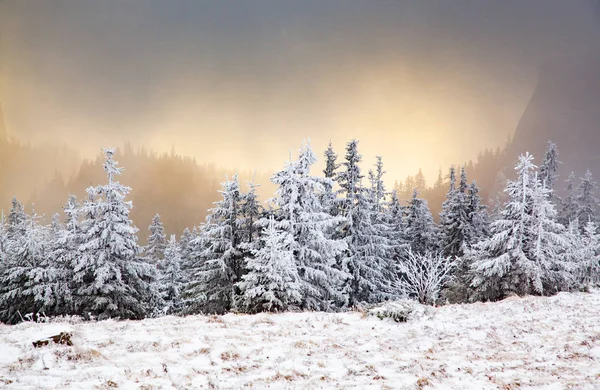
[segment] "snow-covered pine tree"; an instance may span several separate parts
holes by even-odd
[[[361,185],[362,177],[359,164],[362,158],[358,151],[358,140],[351,140],[346,147],[345,161],[341,164],[344,168],[338,175],[338,183],[340,187],[340,197],[337,201],[341,215],[348,219],[343,236],[348,246],[348,255],[344,260],[344,268],[351,274],[351,278],[347,281],[345,289],[349,297],[349,305],[355,305],[361,302],[379,302],[393,294],[392,282],[387,276],[392,273],[388,268],[391,248],[386,237],[373,226],[374,205],[368,190]]]
[[[592,172],[588,169],[585,174],[581,179],[579,186],[577,188],[576,200],[579,206],[578,215],[580,229],[583,229],[589,221],[596,221],[599,202],[598,198],[596,198],[595,192],[597,188],[597,184],[593,178]]]
[[[145,257],[150,264],[156,265],[160,264],[163,258],[167,243],[166,237],[163,224],[160,215],[156,214],[153,218],[151,223],[148,229],[150,233],[145,251]]]
[[[302,297],[301,308],[312,310],[327,310],[335,306],[340,306],[346,304],[346,298],[342,292],[343,282],[349,276],[336,267],[336,261],[346,249],[345,241],[331,236],[331,232],[336,230],[345,220],[344,218],[331,216],[321,202],[321,195],[324,190],[324,183],[331,183],[330,179],[311,176],[310,169],[317,161],[308,141],[300,150],[298,160],[288,162],[283,170],[274,174],[271,179],[277,186],[276,197],[270,200],[275,218],[274,229],[286,232],[291,236],[290,248],[299,275]],[[268,222],[263,219],[262,226]]]
[[[463,183],[466,179],[461,179],[461,184],[456,188],[455,168],[451,166],[449,176],[449,189],[447,193],[446,198],[442,205],[442,209],[440,218],[441,251],[445,257],[461,257],[463,253],[463,247],[469,227],[468,216],[468,211],[466,207],[465,194],[461,191],[464,185]]]
[[[375,209],[376,213],[380,213],[383,211],[385,199],[387,194],[383,180],[383,175],[387,172],[383,170],[383,164],[381,156],[376,156],[376,164],[374,172],[370,171],[370,176],[372,176],[372,185],[371,190],[374,197]]]
[[[323,182],[324,187],[321,196],[321,202],[326,211],[333,215],[337,215],[336,202],[335,203],[336,195],[334,188],[334,184],[337,178],[337,171],[341,165],[337,161],[337,154],[334,152],[331,140],[324,154],[325,158],[325,168],[323,171],[324,177],[329,180]]]
[[[190,248],[190,242],[192,241],[193,237],[192,233],[188,227],[186,227],[180,237],[179,241],[181,258],[182,258],[182,264],[187,264],[185,263],[189,260]]]
[[[555,221],[556,213],[553,205],[548,198],[548,190],[542,185],[534,171],[533,157],[527,154],[520,157],[515,168],[518,174],[517,181],[509,181],[506,191],[510,197],[498,219],[491,226],[491,237],[474,245],[467,255],[472,262],[472,269],[474,276],[472,284],[479,298],[487,300],[498,300],[511,293],[522,294],[550,294],[564,288],[569,282],[568,261],[564,259],[568,244],[564,234],[565,228]]]
[[[561,199],[560,206],[558,221],[565,226],[569,226],[572,222],[576,221],[579,222],[579,217],[578,219],[580,209],[579,205],[577,201],[577,194],[575,184],[576,178],[574,172],[571,172],[566,182],[565,196]]]
[[[64,227],[59,231],[53,244],[50,249],[50,258],[54,263],[56,268],[60,270],[60,277],[56,286],[57,306],[56,314],[63,315],[69,315],[76,314],[73,297],[73,284],[74,278],[73,269],[80,256],[79,248],[82,231],[79,219],[80,213],[80,207],[75,196],[71,194],[63,210],[66,218]]]
[[[125,319],[141,319],[153,309],[148,304],[156,302],[155,292],[150,285],[155,276],[155,271],[150,265],[138,258],[140,250],[137,244],[136,230],[128,216],[133,204],[125,199],[131,188],[122,185],[115,179],[124,169],[119,167],[114,159],[115,149],[104,149],[105,159],[104,167],[108,180],[108,184],[87,188],[88,198],[81,210],[86,218],[83,222],[79,249],[81,253],[74,266],[75,308],[78,313],[85,316],[92,316],[99,319],[117,317]]]
[[[470,230],[468,236],[469,238],[467,244],[469,249],[474,244],[490,236],[490,223],[487,208],[481,201],[479,194],[480,190],[474,180],[469,187],[467,197],[467,205],[470,224]]]
[[[247,267],[248,271],[237,284],[242,294],[240,301],[239,308],[246,312],[253,313],[264,311],[281,312],[300,306],[303,297],[302,286],[292,248],[294,241],[293,236],[286,230],[277,230],[272,216],[268,225],[261,234],[261,244],[259,249],[252,249],[252,257],[247,259]]]
[[[244,271],[244,260],[241,245],[243,238],[241,211],[241,197],[237,175],[233,175],[232,180],[227,179],[222,184],[223,188],[220,192],[223,198],[215,203],[215,207],[210,210],[205,222],[201,227],[199,235],[191,240],[190,267],[189,271],[191,279],[185,288],[183,295],[187,301],[186,313],[213,313],[220,314],[228,312],[233,306],[235,299],[234,285],[241,280]]]
[[[413,253],[418,254],[433,253],[439,250],[439,232],[425,199],[418,197],[418,192],[415,188],[413,192],[412,199],[408,202],[408,206],[405,210],[406,214],[405,219],[406,222],[405,237],[406,242],[410,245]]]
[[[26,219],[17,221],[12,219],[13,223],[18,223],[18,230],[14,229],[12,236],[8,243],[6,258],[2,265],[0,276],[0,320],[5,323],[13,324],[19,322],[28,314],[36,315],[52,307],[54,303],[54,295],[51,290],[47,289],[45,284],[34,279],[37,273],[47,262],[47,255],[46,246],[48,242],[48,228],[38,222],[39,217],[35,215],[30,216],[25,214],[22,205],[19,209],[19,216]]]
[[[388,242],[393,249],[389,259],[393,262],[398,262],[408,247],[408,245],[404,239],[406,228],[404,218],[405,208],[401,205],[397,190],[395,190],[390,193],[390,198],[383,212],[383,222],[386,226]]]
[[[248,188],[248,192],[241,194],[241,209],[240,209],[242,221],[241,230],[242,228],[242,242],[248,245],[252,245],[258,242],[260,233],[257,223],[263,214],[263,208],[259,203],[256,191],[259,185],[252,182],[247,183]]]
[[[0,269],[2,266],[2,261],[4,260],[6,253],[6,246],[8,242],[8,234],[7,230],[8,230],[6,219],[6,218],[3,211],[1,211],[0,214]]]
[[[583,286],[587,286],[597,284],[600,280],[600,235],[596,224],[592,221],[588,221],[585,226],[583,233],[577,235],[578,239],[576,243],[575,256],[577,263],[575,274],[575,278],[578,283]]]
[[[159,286],[160,284],[160,292],[165,303],[164,313],[168,315],[178,313],[182,308],[182,302],[181,293],[183,286],[184,279],[181,269],[181,251],[180,246],[176,239],[175,235],[171,235],[164,252],[164,257],[161,263],[161,267],[162,271],[160,275]]]
[[[27,218],[24,209],[23,205],[14,197],[12,200],[11,207],[8,218],[7,235],[7,239],[10,240],[14,239],[18,236],[23,235],[25,230],[25,222]]]
[[[554,184],[558,176],[557,172],[560,161],[558,161],[558,153],[557,146],[552,141],[548,141],[547,150],[544,157],[539,169],[539,180],[548,190],[553,191],[554,189]],[[549,192],[549,196],[555,196],[553,192]]]

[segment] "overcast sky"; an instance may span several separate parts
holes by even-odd
[[[475,157],[482,148],[499,146],[515,128],[536,83],[536,66],[555,57],[589,50],[600,41],[600,21],[590,0],[410,0],[255,0],[223,1],[177,0],[0,0],[0,94],[9,133],[30,141],[58,140],[76,146],[84,153],[128,140],[158,149],[171,149],[228,167],[269,169],[280,168],[290,148],[297,149],[302,138],[311,138],[319,154],[331,138],[341,155],[345,140],[358,136],[367,164],[373,163],[375,154],[382,154],[390,176],[401,178],[422,166],[430,177],[440,167]]]

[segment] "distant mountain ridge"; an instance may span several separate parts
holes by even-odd
[[[580,176],[588,168],[600,176],[600,48],[583,54],[561,57],[540,67],[537,87],[517,127],[513,141],[513,155],[527,151],[533,153],[539,163],[546,147],[547,140],[551,140],[558,145],[563,164],[560,169],[561,176],[566,176],[571,170]]]

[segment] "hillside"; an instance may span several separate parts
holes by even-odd
[[[595,172],[600,172],[600,156],[597,147],[600,141],[600,109],[600,49],[588,52],[562,57],[549,62],[540,68],[537,86],[515,132],[513,148],[515,155],[527,150],[541,157],[548,139],[554,141],[559,147],[563,164],[560,171],[565,179],[573,169],[581,177],[588,168]]]
[[[121,388],[125,389],[252,388],[303,388],[412,389],[419,388],[452,389],[597,388],[600,375],[600,292],[590,293],[562,293],[554,297],[509,298],[501,302],[446,306],[428,310],[426,314],[404,323],[384,321],[355,312],[338,314],[306,313],[213,316],[169,317],[139,321],[85,323],[64,320],[47,324],[23,323],[16,326],[0,326],[0,381],[10,389],[50,388],[63,389]],[[63,331],[72,331],[74,347],[56,345],[33,349],[31,342]]]

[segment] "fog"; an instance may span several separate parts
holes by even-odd
[[[535,87],[538,65],[559,56],[585,50],[597,44],[600,25],[591,0],[511,0],[499,2],[468,0],[378,1],[346,0],[268,1],[264,0],[220,2],[209,1],[91,0],[0,0],[0,98],[9,135],[33,144],[50,142],[70,146],[82,157],[94,157],[102,146],[130,143],[162,152],[170,150],[227,168],[268,172],[278,169],[304,138],[310,138],[319,155],[331,139],[340,154],[347,139],[359,137],[366,164],[372,163],[376,154],[383,156],[390,183],[422,168],[431,182],[439,168],[473,159],[482,149],[500,146],[514,131]]]

